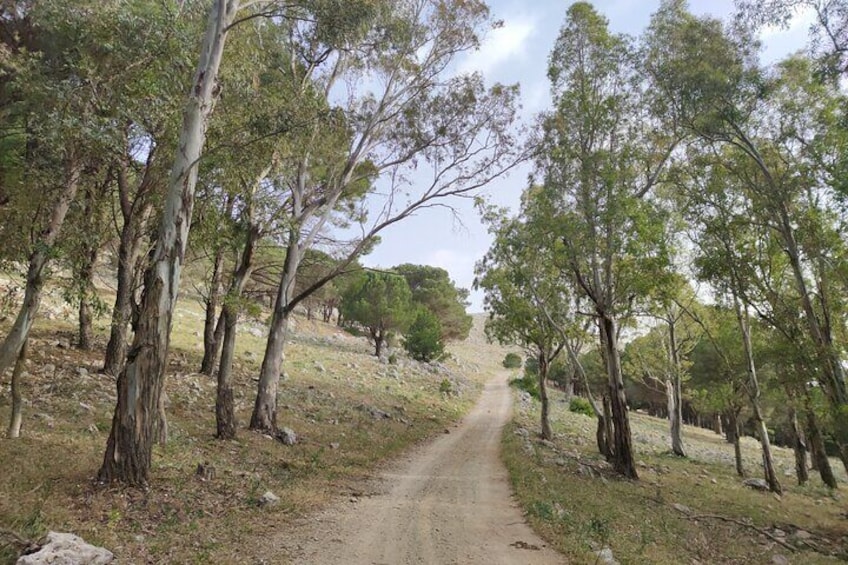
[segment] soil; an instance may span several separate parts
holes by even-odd
[[[277,544],[292,562],[317,565],[340,564],[379,564],[394,565],[427,563],[450,564],[561,564],[565,560],[530,530],[512,497],[506,470],[499,458],[502,429],[511,413],[511,396],[504,373],[487,383],[479,401],[462,423],[435,440],[414,450],[409,456],[386,469],[372,486],[373,494],[351,497],[341,505],[310,517],[297,528],[280,535]]]

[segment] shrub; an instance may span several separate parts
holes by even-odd
[[[514,353],[508,353],[503,360],[502,364],[505,368],[512,369],[519,368],[522,366],[522,362],[521,358],[518,354]]]
[[[590,417],[594,417],[595,415],[594,411],[590,403],[587,399],[580,397],[575,397],[570,401],[569,410],[575,413],[583,414]]]
[[[524,391],[531,395],[534,398],[539,399],[540,397],[538,379],[534,377],[526,375],[522,377],[510,380],[509,385]]]
[[[444,352],[444,344],[441,338],[441,326],[437,317],[428,310],[422,308],[417,315],[404,340],[404,347],[411,357],[419,361],[428,362],[439,358]]]
[[[448,379],[443,379],[440,384],[439,389],[442,394],[448,395],[452,395],[454,392],[453,383]]]
[[[537,377],[539,374],[539,363],[537,358],[528,356],[524,362],[524,373],[526,377]]]

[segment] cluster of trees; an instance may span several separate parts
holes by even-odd
[[[95,264],[109,250],[116,264],[117,286],[104,369],[117,377],[117,403],[99,479],[142,485],[148,483],[153,442],[166,439],[167,427],[161,400],[172,319],[187,259],[201,259],[206,310],[203,371],[217,376],[217,436],[233,438],[237,429],[232,396],[232,363],[239,320],[256,294],[270,290],[272,310],[250,429],[277,431],[277,390],[290,316],[296,307],[324,304],[341,295],[332,289],[334,279],[355,267],[355,259],[372,248],[382,230],[425,208],[450,205],[450,198],[470,194],[526,158],[515,138],[516,86],[484,85],[481,75],[453,73],[456,59],[479,46],[480,36],[496,24],[481,0],[139,0],[26,0],[0,3],[0,226],[3,262],[25,272],[25,295],[16,319],[0,345],[0,375],[23,358],[46,280],[57,265],[72,273],[67,294],[80,306],[80,347],[91,346],[91,317],[105,308],[94,289]]]
[[[380,356],[386,343],[392,335],[404,334],[403,346],[414,359],[428,362],[442,357],[446,341],[465,339],[469,334],[473,320],[466,312],[468,291],[456,287],[445,270],[437,267],[404,264],[387,271],[366,271],[351,278],[341,296],[339,311],[341,321],[349,325],[354,322],[364,328],[375,347],[375,356]]]
[[[538,360],[543,435],[550,436],[544,380],[552,362],[564,363],[589,395],[598,423],[598,447],[622,475],[636,479],[626,394],[650,389],[665,401],[673,452],[686,455],[681,430],[684,411],[719,417],[738,444],[742,418],[749,419],[762,446],[765,477],[773,491],[781,490],[770,452],[769,415],[786,420],[798,460],[798,480],[805,481],[808,444],[826,485],[835,486],[825,455],[825,440],[830,439],[848,469],[848,402],[844,375],[848,257],[844,234],[848,102],[839,84],[845,73],[846,12],[840,3],[781,0],[738,1],[741,16],[728,23],[690,13],[684,0],[664,0],[642,37],[635,39],[610,32],[607,20],[584,1],[571,5],[548,62],[553,108],[540,116],[535,148],[535,174],[514,219],[493,208],[484,212],[496,241],[477,268],[477,286],[485,291],[490,337],[526,346]],[[757,26],[784,23],[801,7],[815,11],[817,39],[810,51],[766,67],[758,60]],[[592,376],[605,374],[603,387],[592,386]],[[622,337],[645,334],[622,346]]]

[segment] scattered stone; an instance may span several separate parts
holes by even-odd
[[[677,503],[675,503],[672,505],[674,509],[686,515],[692,514],[691,513],[691,509],[687,506]]]
[[[89,373],[87,368],[83,367],[78,367],[76,371],[79,376],[88,376]]]
[[[277,431],[277,439],[283,443],[283,444],[291,446],[296,444],[298,440],[296,433],[290,428],[285,427]]]
[[[598,562],[607,565],[619,565],[619,563],[614,557],[613,553],[611,549],[606,547],[596,553],[598,558]]]
[[[802,542],[810,539],[813,537],[812,534],[804,530],[799,529],[793,533],[790,537],[791,540],[795,542]]]
[[[712,479],[711,480],[711,484],[715,484],[714,485],[718,483],[718,481],[714,478]]]
[[[335,450],[339,449],[340,445],[340,443],[336,442],[331,442],[330,444],[330,448],[334,450]]]
[[[93,423],[89,425],[87,429],[89,433],[95,434],[99,433],[99,430],[96,424]]]
[[[769,489],[768,483],[764,479],[758,478],[750,478],[743,481],[743,485],[755,490],[764,491],[768,491]]]
[[[776,554],[772,556],[771,563],[774,565],[790,565],[790,562],[788,558],[780,554]]]
[[[556,450],[556,444],[553,442],[549,440],[545,439],[540,439],[539,443],[548,448],[554,450]]]
[[[79,402],[79,407],[86,411],[92,411],[94,410],[93,406],[90,405],[83,402]]]
[[[327,370],[325,368],[321,363],[317,362],[315,364],[315,368],[317,372],[322,373],[323,373]]]
[[[358,407],[358,408],[363,411],[367,412],[372,418],[376,420],[383,419],[390,419],[391,415],[388,413],[375,407],[363,404]]]
[[[20,565],[77,565],[81,564],[92,565],[102,565],[112,563],[114,559],[114,555],[106,549],[88,544],[78,536],[68,533],[49,532],[44,543],[39,551],[19,558],[15,564]]]
[[[41,372],[45,375],[52,375],[54,374],[56,370],[56,366],[52,364],[47,364],[42,366],[42,370]]]
[[[520,427],[514,431],[515,435],[517,435],[524,438],[528,438],[530,434],[529,430],[525,429],[527,428]]]
[[[263,507],[272,506],[278,504],[280,500],[278,496],[273,493],[272,491],[268,490],[259,498],[259,505]]]

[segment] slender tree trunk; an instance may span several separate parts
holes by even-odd
[[[807,466],[807,446],[803,431],[799,424],[795,407],[791,406],[789,410],[789,422],[792,435],[793,451],[794,451],[797,480],[799,485],[803,485],[807,482],[809,478]]]
[[[224,246],[220,244],[216,250],[211,280],[209,287],[209,294],[206,300],[205,309],[204,334],[204,354],[201,362],[200,373],[212,376],[221,350],[221,341],[225,327],[222,314],[218,316],[218,311],[221,295],[223,291],[223,276]],[[228,196],[225,207],[225,213],[227,217],[232,216],[235,200],[232,196]]]
[[[632,479],[638,479],[633,453],[630,425],[620,361],[620,355],[617,344],[617,329],[615,320],[608,315],[604,314],[600,317],[601,341],[604,349],[608,375],[609,396],[612,414],[613,432],[613,466],[616,471],[623,476]]]
[[[217,382],[216,415],[217,439],[234,439],[236,435],[237,424],[236,420],[232,384],[232,376],[240,301],[245,285],[249,279],[254,266],[253,259],[256,245],[260,237],[260,232],[258,227],[250,223],[247,235],[238,268],[234,274],[223,308],[222,315],[225,327],[222,352]],[[252,207],[248,206],[248,215],[252,216]]]
[[[204,340],[204,354],[201,362],[200,373],[211,376],[214,372],[219,350],[219,341],[217,331],[219,327],[223,329],[225,325],[223,321],[223,311],[219,316],[218,309],[222,289],[223,249],[221,248],[216,253],[208,296],[205,301]]]
[[[723,435],[723,427],[722,418],[720,413],[716,413],[714,416],[714,425],[713,429],[716,434],[720,436]]]
[[[118,253],[117,284],[115,301],[113,305],[109,341],[106,348],[103,371],[104,373],[116,376],[120,373],[126,357],[128,326],[132,317],[135,286],[139,276],[143,240],[142,233],[146,227],[153,209],[153,205],[145,190],[139,188],[135,205],[125,202],[124,224],[121,231]],[[127,178],[120,181],[125,185],[121,190],[127,192]],[[136,213],[136,206],[140,206]]]
[[[538,357],[539,367],[538,377],[541,406],[541,437],[548,440],[553,440],[553,435],[550,423],[549,412],[549,401],[547,391],[548,360],[545,352],[540,352]]]
[[[152,265],[147,272],[138,323],[131,348],[117,382],[117,404],[103,462],[97,478],[102,482],[118,481],[136,485],[147,485],[149,478],[153,443],[155,438],[164,380],[173,311],[176,301],[192,213],[199,160],[204,146],[207,120],[213,109],[218,90],[217,77],[226,37],[238,9],[239,0],[216,0],[211,6],[197,70],[183,116],[183,125],[171,175]]]
[[[764,473],[770,490],[778,494],[783,493],[775,469],[767,427],[759,403],[760,393],[753,353],[750,331],[747,315],[735,294],[734,296],[737,317],[743,340],[743,346],[749,383],[748,392],[755,419],[758,425],[758,432],[762,449]]]
[[[232,371],[235,347],[238,313],[235,306],[231,304],[224,304],[222,315],[225,327],[221,359],[217,380],[216,413],[216,438],[224,440],[234,439],[236,435],[237,425],[235,413],[232,380]]]
[[[44,281],[44,270],[49,260],[51,250],[57,239],[71,204],[76,196],[79,184],[80,167],[74,156],[67,157],[64,186],[52,209],[49,221],[45,229],[41,232],[39,241],[35,245],[29,260],[24,297],[18,314],[9,332],[0,346],[0,376],[17,360],[24,344],[27,340],[39,308]]]
[[[79,274],[82,291],[80,296],[78,322],[78,348],[85,351],[91,350],[93,342],[93,321],[92,308],[91,304],[94,299],[96,291],[93,280],[95,267],[99,250],[96,245],[92,245],[87,252]]]
[[[21,385],[20,381],[25,367],[28,353],[28,339],[22,346],[12,372],[11,385],[11,393],[12,401],[10,421],[7,434],[7,437],[11,439],[20,437],[22,421],[22,409],[23,401],[21,393]]]
[[[837,482],[834,475],[825,449],[824,442],[815,413],[812,407],[812,401],[808,391],[805,396],[805,411],[807,427],[807,437],[809,442],[813,464],[813,468],[818,471],[821,479],[824,484],[830,488],[834,489],[838,488]]]
[[[290,313],[288,306],[294,292],[296,275],[300,260],[300,232],[294,228],[290,233],[283,273],[278,289],[263,361],[260,371],[258,389],[250,424],[250,429],[277,433],[277,394],[279,379],[281,373],[284,349],[288,330],[288,320]]]
[[[744,465],[743,462],[741,448],[741,437],[738,419],[738,412],[734,411],[728,412],[728,427],[727,432],[730,440],[733,444],[734,448],[735,465],[736,471],[739,477],[745,477]]]
[[[675,323],[670,317],[668,322],[669,344],[669,359],[672,369],[672,374],[667,381],[668,408],[670,423],[671,446],[674,454],[681,457],[686,457],[682,436],[682,404],[681,365],[679,357]]]

